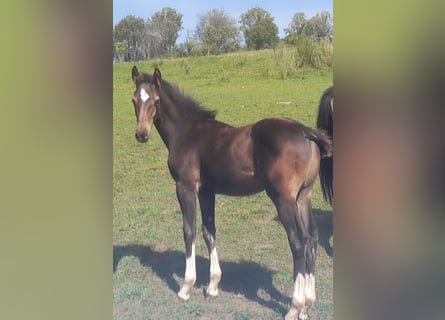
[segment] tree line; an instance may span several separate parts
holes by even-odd
[[[250,9],[241,15],[237,21],[222,9],[212,9],[198,16],[198,21],[194,31],[188,30],[185,39],[182,43],[177,44],[179,33],[183,28],[182,23],[183,15],[172,8],[166,7],[155,13],[148,20],[132,15],[126,16],[115,25],[113,33],[114,55],[119,61],[134,61],[173,56],[190,56],[211,55],[236,51],[246,48],[250,50],[258,50],[268,48],[275,48],[282,43],[295,46],[303,42],[319,42],[323,40],[331,41],[333,34],[333,25],[331,13],[323,11],[308,20],[304,13],[296,12],[288,27],[284,29],[285,37],[281,40],[278,35],[279,31],[272,15],[264,9],[257,7]]]

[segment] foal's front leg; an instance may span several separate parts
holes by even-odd
[[[196,280],[195,250],[196,226],[196,199],[197,193],[195,187],[186,183],[181,182],[177,182],[176,187],[176,191],[183,217],[183,231],[186,253],[186,268],[183,286],[178,293],[178,299],[186,301],[190,298],[190,294]]]

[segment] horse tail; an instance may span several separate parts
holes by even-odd
[[[333,87],[331,86],[324,92],[320,100],[317,119],[317,128],[325,131],[328,135],[331,141],[333,141],[333,108],[332,104],[333,94]],[[333,195],[333,156],[331,152],[331,155],[326,157],[321,158],[320,163],[320,170],[319,172],[320,182],[324,199],[330,204],[332,205]]]
[[[305,128],[304,133],[305,137],[310,140],[316,143],[320,151],[320,157],[322,158],[331,157],[332,155],[332,141],[328,134],[325,131],[317,129]]]
[[[332,104],[333,94],[333,88],[332,86],[326,89],[321,98],[318,110],[317,123],[317,128],[325,130],[332,139],[333,135],[333,108]]]

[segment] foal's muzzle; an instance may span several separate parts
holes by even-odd
[[[136,131],[135,136],[136,140],[141,143],[145,143],[149,140],[150,134],[150,132],[146,131]]]

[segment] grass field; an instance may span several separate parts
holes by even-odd
[[[216,196],[217,245],[223,274],[220,286],[220,296],[214,301],[205,301],[202,292],[209,279],[209,264],[207,250],[200,231],[200,214],[198,214],[197,242],[196,246],[198,278],[189,303],[179,303],[174,299],[184,276],[185,256],[182,234],[182,220],[175,192],[175,187],[167,168],[167,151],[156,131],[152,129],[152,136],[148,144],[139,144],[134,137],[136,123],[131,98],[134,88],[130,75],[132,66],[136,64],[140,71],[152,72],[154,66],[159,67],[165,80],[175,83],[184,91],[209,108],[218,110],[217,119],[235,125],[252,123],[265,117],[282,116],[294,118],[309,126],[314,126],[318,102],[323,91],[332,84],[332,70],[295,69],[286,65],[286,51],[261,51],[209,57],[114,64],[113,105],[113,158],[114,203],[113,220],[113,297],[114,319],[281,319],[288,310],[292,288],[292,260],[284,229],[279,222],[273,205],[264,193],[248,197],[237,197]],[[332,300],[333,260],[330,240],[332,233],[332,209],[322,199],[319,183],[316,184],[313,205],[320,231],[319,249],[317,255],[316,288],[317,304],[309,313],[310,319],[332,320],[333,306]]]

